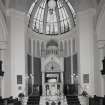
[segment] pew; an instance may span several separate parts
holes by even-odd
[[[100,97],[95,95],[94,97],[90,97],[89,100],[89,105],[105,105],[104,100],[105,102],[105,98],[104,97]]]
[[[21,102],[17,100],[19,99],[17,98],[13,99],[12,97],[6,98],[1,98],[0,96],[0,105],[21,105]]]

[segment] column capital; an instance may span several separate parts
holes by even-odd
[[[105,47],[105,40],[98,40],[97,42],[97,46],[99,49],[102,48],[104,49]]]

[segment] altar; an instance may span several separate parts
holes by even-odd
[[[40,101],[40,105],[67,105],[67,101],[65,96],[41,96]]]
[[[61,60],[57,62],[57,58],[56,58],[53,56],[51,56],[47,62],[43,62],[42,69],[43,67],[42,72],[42,96],[40,98],[40,105],[67,105],[67,103],[66,96],[64,96],[63,89],[64,80],[63,77],[63,72],[64,72],[63,68],[62,64],[63,66],[63,59],[61,59]],[[44,59],[42,60],[44,61]]]

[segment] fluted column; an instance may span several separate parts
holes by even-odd
[[[34,59],[35,55],[34,57],[35,53],[34,55],[35,51],[35,47],[34,49],[35,45],[35,41],[33,40],[31,40],[31,54],[32,60],[31,58],[32,62],[32,86],[33,87],[34,82]],[[32,90],[34,89],[32,88]]]
[[[63,96],[63,88],[64,84],[63,86],[64,82],[63,77],[63,72],[61,72],[61,86],[60,84],[61,88],[61,93]]]
[[[70,52],[71,56],[70,54],[71,58],[71,83],[73,84],[74,83],[73,74],[73,49],[72,45],[73,47],[72,42],[72,38],[70,42],[71,50],[71,54]]]
[[[28,94],[28,81],[29,77],[27,73],[25,75],[25,95],[27,98]]]
[[[45,95],[46,94],[45,91],[46,93],[45,88],[45,74],[46,73],[42,72],[42,89],[43,87],[42,92],[43,94],[41,95]]]

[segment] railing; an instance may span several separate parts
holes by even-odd
[[[63,56],[63,50],[55,49],[49,49],[41,51],[41,56],[45,56],[45,57],[49,55],[50,55]]]
[[[74,95],[78,95],[78,84],[64,84],[64,94],[67,96],[71,95],[69,96]]]
[[[105,97],[101,97],[95,96],[92,98],[90,96],[89,101],[89,105],[105,105]]]
[[[3,98],[5,99],[1,98],[0,99],[0,105],[22,105],[20,101],[18,101],[18,98],[14,99],[10,97],[11,98]]]

